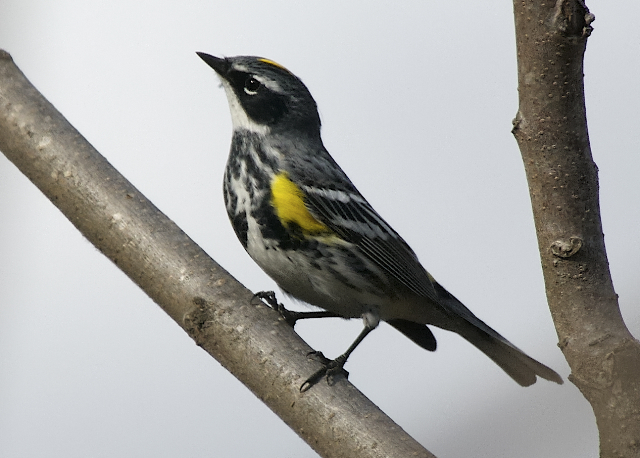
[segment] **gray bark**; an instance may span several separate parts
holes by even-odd
[[[608,265],[600,216],[597,168],[592,158],[587,128],[583,80],[583,58],[594,17],[581,0],[559,0],[555,3],[532,0],[514,0],[518,60],[519,104],[513,131],[521,151],[528,181],[548,301],[563,353],[571,368],[570,381],[577,386],[593,408],[599,431],[601,457],[640,457],[640,344],[629,332],[622,320]]]

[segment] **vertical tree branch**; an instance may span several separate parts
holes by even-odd
[[[572,370],[570,378],[592,405],[599,430],[601,457],[638,457],[640,443],[640,344],[631,336],[622,319],[609,270],[600,217],[597,168],[592,158],[587,129],[583,81],[583,57],[594,17],[581,0],[514,0],[518,61],[519,109],[514,122],[513,132],[521,150],[529,186],[548,301],[563,352]]]

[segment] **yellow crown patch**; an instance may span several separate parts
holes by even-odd
[[[258,61],[271,65],[272,65],[285,71],[289,73],[291,73],[289,70],[280,64],[272,60],[264,58],[259,58]]]

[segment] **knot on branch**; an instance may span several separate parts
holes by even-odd
[[[515,117],[512,121],[512,127],[513,125],[511,132],[515,137],[517,133],[517,132],[520,128],[520,125],[523,119],[522,114],[519,109]]]
[[[595,16],[589,10],[583,0],[557,0],[553,20],[554,25],[563,35],[575,37],[586,38],[590,35],[593,29],[590,24],[595,20]]]
[[[582,239],[579,237],[570,237],[568,241],[566,240],[557,240],[551,244],[551,250],[552,254],[558,257],[563,258],[568,258],[572,256],[578,252],[582,246]]]
[[[189,312],[184,315],[183,320],[184,328],[191,338],[195,341],[198,346],[203,346],[205,328],[208,327],[208,323],[213,320],[213,317],[207,301],[201,297],[196,297],[192,300],[194,307]]]

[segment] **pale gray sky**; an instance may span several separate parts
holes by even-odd
[[[319,104],[326,146],[375,208],[406,238],[430,272],[480,317],[528,353],[566,376],[570,373],[560,351],[546,304],[525,178],[517,146],[509,131],[517,108],[515,45],[510,1],[471,2],[300,2],[163,2],[2,0],[0,7],[0,47],[9,51],[30,80],[114,166],[219,262],[252,290],[272,289],[275,284],[254,265],[235,238],[222,205],[221,179],[230,141],[230,118],[225,97],[212,70],[195,55],[195,50],[217,55],[260,54],[284,65],[303,79]],[[257,399],[203,351],[91,244],[0,154],[0,457],[167,457],[210,456],[315,457],[315,453]],[[590,407],[571,383],[560,386],[542,381],[527,389],[520,388],[495,365],[458,336],[435,330],[440,346],[435,354],[425,352],[384,324],[359,347],[347,365],[352,382],[438,457],[597,457],[597,434]],[[623,0],[614,4],[598,0],[588,4],[596,16],[585,64],[588,115],[593,153],[600,170],[602,214],[611,269],[627,323],[640,336],[639,288],[640,254],[640,131],[638,127],[640,39],[631,32],[640,11],[638,2]],[[320,320],[295,328],[315,348],[332,357],[342,352],[362,327],[360,321]]]

